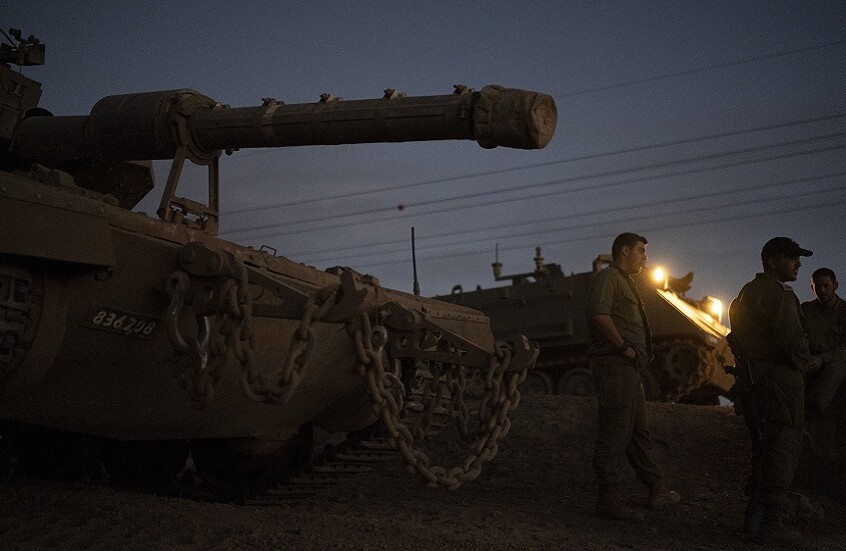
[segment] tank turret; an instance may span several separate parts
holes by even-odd
[[[175,159],[166,190],[174,189],[185,159],[210,167],[210,204],[199,214],[202,219],[217,218],[217,161],[223,151],[251,148],[438,140],[475,140],[484,148],[502,146],[525,149],[544,148],[553,136],[557,118],[555,103],[549,95],[488,85],[478,92],[458,84],[453,95],[410,97],[389,88],[381,99],[347,101],[327,93],[317,103],[288,105],[271,98],[264,98],[261,106],[232,108],[190,89],[149,92],[108,96],[97,102],[87,116],[51,116],[48,111],[36,107],[40,93],[39,84],[0,65],[4,111],[0,145],[11,147],[11,154],[25,164],[36,163],[73,172],[80,186],[116,196],[123,206],[131,208],[152,186],[151,179],[141,172],[133,184],[114,177],[113,169],[128,170],[126,162]],[[160,215],[168,215],[168,198],[160,206]]]
[[[411,98],[389,91],[379,100],[344,101],[325,94],[315,105],[287,105],[269,98],[259,107],[231,108],[189,89],[109,96],[99,101],[87,116],[54,116],[39,106],[40,85],[7,66],[43,64],[44,45],[13,30],[13,46],[0,46],[0,218],[4,223],[0,245],[0,459],[27,472],[51,465],[63,469],[93,461],[112,478],[172,488],[175,479],[201,485],[201,492],[237,498],[252,494],[281,479],[305,484],[350,470],[343,461],[368,462],[389,448],[400,450],[410,469],[432,485],[453,488],[476,477],[508,431],[508,414],[520,402],[517,386],[537,358],[537,346],[520,335],[493,335],[488,318],[477,311],[382,287],[377,278],[341,266],[322,271],[274,254],[218,239],[218,164],[222,153],[242,148],[419,140],[474,139],[484,147],[506,146],[529,149],[546,146],[554,131],[556,111],[550,96],[488,85],[478,93],[460,86],[453,95]],[[423,453],[419,442],[451,418],[470,454],[454,468],[438,467]],[[156,219],[130,210],[153,186],[151,159],[173,159]],[[175,196],[185,160],[208,167],[209,195],[205,202]],[[466,370],[485,371],[488,383],[476,426],[468,419],[463,384]],[[349,435],[337,452],[321,454],[319,473],[311,455],[314,429]]]

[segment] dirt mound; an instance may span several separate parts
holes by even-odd
[[[749,451],[748,437],[740,419],[729,408],[649,403],[649,410],[656,455],[671,485],[683,494],[683,502],[676,508],[659,512],[645,511],[646,522],[636,526],[593,516],[594,489],[591,462],[595,425],[595,402],[587,397],[539,396],[522,402],[515,415],[512,430],[501,446],[499,454],[478,479],[453,492],[432,490],[406,472],[397,459],[299,503],[279,503],[269,500],[258,505],[240,506],[145,495],[108,487],[14,478],[2,491],[0,510],[0,549],[181,550],[316,550],[331,549],[482,550],[569,549],[592,550],[655,549],[673,550],[762,549],[736,534],[746,499],[742,494]],[[806,527],[806,549],[846,550],[846,506],[814,495],[826,510],[826,519]],[[634,496],[644,491],[629,472],[625,488]]]

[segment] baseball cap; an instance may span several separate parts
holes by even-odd
[[[782,254],[789,258],[804,256],[812,256],[812,251],[800,247],[797,242],[790,238],[786,237],[775,237],[766,242],[761,252],[761,259],[765,260],[777,255]]]

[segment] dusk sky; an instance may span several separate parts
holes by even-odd
[[[813,298],[807,281],[813,268],[829,266],[846,279],[846,1],[515,2],[241,2],[4,2],[0,17],[4,32],[14,26],[46,43],[46,66],[23,68],[22,73],[43,83],[41,106],[58,115],[85,115],[103,95],[190,87],[232,107],[259,105],[268,96],[289,104],[315,102],[324,91],[348,99],[378,99],[390,87],[414,96],[450,94],[455,83],[479,89],[490,83],[552,94],[559,110],[556,136],[544,150],[483,149],[471,141],[302,147],[270,150],[242,150],[221,159],[222,237],[253,246],[269,245],[281,255],[322,269],[341,264],[378,277],[384,286],[412,291],[410,232],[415,227],[420,285],[424,295],[447,294],[454,284],[494,286],[490,265],[498,242],[504,274],[531,271],[535,246],[567,273],[589,271],[593,259],[623,230],[647,235],[649,264],[665,266],[677,278],[694,271],[692,296],[714,295],[728,302],[760,268],[760,248],[769,237],[786,234],[816,253],[804,261],[796,287],[800,300]],[[179,194],[204,200],[205,172],[195,169],[184,175]],[[137,208],[154,213],[170,163],[156,161],[157,186]]]

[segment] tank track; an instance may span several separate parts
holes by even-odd
[[[326,494],[334,487],[391,460],[400,460],[399,452],[393,448],[385,437],[379,436],[362,440],[357,435],[349,437],[337,445],[327,444],[323,451],[316,455],[306,468],[258,496],[246,501],[247,505],[270,505],[282,502],[296,502]]]
[[[210,439],[125,442],[13,423],[0,423],[0,470],[6,467],[8,472],[38,478],[60,478],[125,487],[144,492],[196,500],[249,504],[272,503],[309,498],[391,458],[404,459],[406,469],[421,476],[430,487],[454,488],[478,476],[482,464],[496,456],[496,440],[507,433],[509,412],[520,402],[516,388],[526,375],[526,368],[509,374],[510,380],[502,385],[491,370],[494,381],[481,397],[470,396],[463,368],[456,372],[438,362],[405,368],[405,383],[400,382],[400,364],[396,364],[390,380],[396,392],[406,395],[395,402],[400,408],[386,418],[384,405],[376,422],[367,428],[347,434],[340,443],[328,443],[314,456],[314,431],[310,423],[301,426],[299,433],[278,442],[252,439]],[[433,448],[431,439],[449,425],[450,430],[444,437],[454,437],[463,457],[457,466],[449,469],[432,463],[419,446]],[[505,361],[490,364],[504,377],[511,353],[504,353]],[[479,416],[479,429],[468,426],[471,410]],[[399,424],[414,439],[413,446],[397,428]]]
[[[344,440],[337,444],[329,443],[325,444],[322,451],[309,460],[303,468],[290,473],[288,477],[260,495],[246,501],[247,504],[263,504],[268,505],[283,502],[295,502],[316,497],[327,493],[334,487],[391,460],[401,460],[401,455],[389,442],[383,434],[381,421],[364,430],[348,434]],[[426,437],[434,437],[448,424],[450,416],[446,408],[438,407],[431,414],[431,419],[427,424]],[[423,413],[422,407],[412,413],[419,418]]]
[[[321,452],[315,454],[312,430],[309,426],[299,448],[295,447],[277,464],[268,463],[266,472],[252,480],[221,482],[199,468],[193,456],[201,442],[121,442],[8,422],[0,428],[0,476],[9,483],[19,477],[45,478],[112,486],[141,492],[201,501],[235,503],[241,505],[268,505],[305,500],[327,494],[332,488],[390,460],[401,460],[401,454],[391,446],[383,431],[381,421],[362,430],[346,434],[343,440],[323,444]],[[435,405],[426,424],[426,437],[435,437],[449,422],[450,414],[446,407]],[[420,419],[425,413],[421,396],[413,394],[409,416]]]

